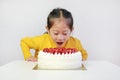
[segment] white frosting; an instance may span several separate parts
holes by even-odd
[[[80,52],[73,53],[71,54],[66,54],[68,53],[64,54],[59,54],[55,53],[55,54],[46,53],[42,51],[40,51],[38,57],[38,65],[40,68],[41,69],[75,69],[80,67],[82,62],[82,57]]]

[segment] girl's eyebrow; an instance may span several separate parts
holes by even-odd
[[[57,31],[58,33],[58,30],[54,30],[52,31]]]
[[[54,30],[52,31],[58,33],[60,31]]]
[[[62,33],[69,33],[66,31],[64,32]]]
[[[64,32],[68,32],[68,30],[64,30],[66,31],[62,31]]]

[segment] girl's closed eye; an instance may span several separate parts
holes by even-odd
[[[63,35],[67,35],[67,33],[63,33]]]
[[[54,35],[58,35],[58,33],[54,33]]]

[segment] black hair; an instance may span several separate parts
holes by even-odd
[[[63,17],[65,20],[69,20],[67,21],[66,22],[72,32],[73,26],[73,18],[71,12],[70,12],[65,9],[60,8],[56,8],[52,10],[49,14],[47,18],[47,24],[48,30],[52,27],[53,23],[54,22],[50,19],[52,19]],[[61,15],[62,15],[62,16],[61,17]]]

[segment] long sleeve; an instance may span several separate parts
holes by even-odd
[[[82,57],[85,61],[88,57],[87,51],[82,47],[81,41],[80,43],[79,39],[76,44],[77,44],[78,48],[78,51],[79,49],[82,54]]]
[[[42,50],[47,47],[50,48],[48,47],[52,48],[50,47],[56,47],[56,46],[51,38],[48,34],[44,34],[40,36],[28,37],[26,37],[22,39],[20,44],[21,46],[21,47],[24,57],[25,60],[30,57],[32,56],[30,50],[30,49],[34,49],[35,50],[35,54],[34,57],[36,57],[36,59],[39,51],[40,50]]]
[[[32,56],[30,50],[31,49],[36,49],[37,46],[36,45],[34,39],[27,37],[22,39],[20,44],[21,46],[21,47],[24,57],[25,60],[30,57]]]

